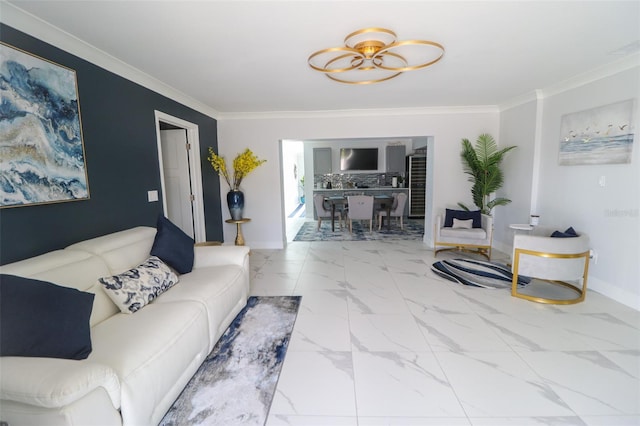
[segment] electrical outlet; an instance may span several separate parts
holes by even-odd
[[[590,259],[594,262],[592,263],[597,264],[598,260],[598,254],[594,249],[590,249]]]

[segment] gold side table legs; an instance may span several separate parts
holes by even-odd
[[[239,220],[229,219],[225,220],[226,223],[235,224],[236,224],[236,232],[235,245],[238,246],[244,246],[245,242],[244,237],[242,233],[242,227],[241,229],[242,224],[252,221],[251,220],[250,218],[244,218]]]
[[[244,246],[245,241],[242,233],[241,223],[237,223],[237,233],[235,241],[235,245],[240,246]]]

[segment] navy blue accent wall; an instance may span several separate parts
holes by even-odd
[[[158,214],[162,212],[162,202],[147,202],[147,190],[158,190],[162,200],[154,109],[196,124],[199,128],[207,240],[222,241],[222,220],[219,181],[217,176],[206,159],[208,147],[212,146],[217,152],[217,125],[216,120],[170,99],[8,26],[0,24],[0,40],[10,45],[75,70],[77,76],[90,199],[54,204],[5,208],[0,210],[0,265],[41,254],[89,238],[141,225],[155,226]]]

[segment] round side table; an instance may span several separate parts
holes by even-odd
[[[535,227],[529,224],[510,224],[509,227],[510,229],[514,230],[514,236],[520,231],[531,232],[534,228]],[[507,262],[507,266],[511,266],[512,264]]]
[[[249,218],[244,218],[239,220],[229,219],[225,220],[226,223],[235,224],[236,224],[237,228],[237,233],[235,241],[235,245],[238,246],[244,246],[245,241],[242,232],[241,226],[242,224],[250,222],[252,220]]]

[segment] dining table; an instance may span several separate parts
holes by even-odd
[[[374,195],[374,211],[376,206],[380,206],[380,208],[385,209],[387,214],[386,216],[387,220],[387,230],[391,230],[390,226],[391,222],[390,218],[390,214],[393,202],[393,197],[389,195],[379,194],[381,195]],[[328,196],[324,198],[324,201],[331,205],[331,228],[333,233],[335,230],[335,217],[336,205],[347,205],[348,201],[347,196],[343,195],[336,195],[332,196]]]

